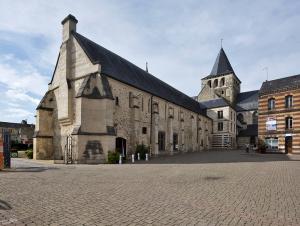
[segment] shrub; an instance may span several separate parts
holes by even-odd
[[[136,148],[135,155],[137,159],[137,155],[138,153],[140,154],[140,158],[144,160],[146,159],[146,153],[149,153],[149,147],[148,147],[143,144],[140,144],[136,146]]]
[[[108,163],[111,164],[117,164],[119,160],[119,156],[120,154],[116,151],[109,151],[108,154]]]
[[[28,150],[25,152],[28,159],[33,159],[33,150],[29,150],[31,149]]]

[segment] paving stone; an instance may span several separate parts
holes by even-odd
[[[300,155],[246,154],[241,151],[233,151],[227,152],[214,151],[199,153],[190,153],[152,159],[147,163],[116,165],[74,165],[70,166],[45,164],[26,160],[14,160],[13,165],[17,169],[0,173],[0,200],[7,202],[13,208],[9,210],[0,210],[0,225],[231,225],[299,225],[300,219]]]

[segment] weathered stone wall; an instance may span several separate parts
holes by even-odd
[[[158,97],[154,97],[150,94],[110,78],[106,81],[109,87],[103,87],[106,77],[101,74],[101,66],[92,64],[88,57],[72,35],[68,36],[64,30],[63,35],[64,39],[60,52],[57,64],[49,90],[37,111],[37,120],[36,137],[34,143],[34,157],[42,159],[51,156],[57,160],[64,159],[67,143],[67,137],[72,134],[72,155],[75,161],[81,163],[94,163],[103,162],[109,150],[115,150],[117,136],[126,139],[127,154],[133,153],[137,144],[144,144],[151,147],[152,154],[173,153],[173,133],[178,134],[178,150],[183,151],[194,151],[210,148],[212,121],[206,117],[195,113],[166,101]],[[165,132],[165,151],[158,150],[158,134],[161,131]],[[75,26],[68,24],[64,29],[70,29]],[[145,126],[146,133],[142,133]]]
[[[244,123],[248,124],[247,125],[251,124],[255,124],[253,122],[253,115],[255,111],[253,110],[249,111],[245,111],[237,112],[237,115],[241,114],[242,116],[243,114]]]
[[[228,75],[219,76],[214,78],[208,79],[203,79],[202,82],[202,89],[198,96],[198,101],[204,101],[218,98],[218,96],[221,96],[228,100],[229,102],[234,103],[236,100],[237,95],[240,91],[240,86],[239,82],[233,74],[226,74]]]
[[[236,133],[236,113],[231,107],[227,106],[225,107],[223,107],[208,109],[207,112],[208,117],[212,118],[213,122],[213,132],[214,134],[219,133],[228,133],[232,135],[235,135]],[[219,122],[223,122],[223,131],[218,131],[218,124]],[[223,111],[223,118],[221,119],[218,118],[218,111]]]
[[[153,154],[172,153],[173,151],[173,133],[177,134],[179,143],[178,147],[180,151],[192,151],[201,150],[209,147],[206,136],[211,137],[211,120],[206,117],[197,114],[159,98],[130,86],[121,83],[113,79],[109,79],[109,80],[115,100],[118,99],[118,106],[115,102],[114,111],[114,126],[116,127],[117,137],[121,137],[127,139],[127,149],[130,153],[134,152],[136,145],[142,143],[148,146],[151,146]],[[166,150],[164,151],[158,150],[158,132],[165,132]],[[144,126],[146,129],[146,134],[141,133]],[[151,120],[151,102],[152,104],[152,123]],[[204,128],[203,124],[207,126],[207,132]],[[201,140],[203,141],[203,145],[201,147]],[[150,140],[152,141],[152,145],[150,145]],[[199,130],[197,134],[197,129]]]

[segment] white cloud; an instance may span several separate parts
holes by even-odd
[[[39,99],[31,97],[31,96],[25,93],[20,90],[14,90],[8,89],[5,94],[7,99],[10,101],[16,102],[18,103],[22,102],[27,104],[28,102],[28,101],[36,105],[38,105],[40,101]]]
[[[220,39],[224,38],[224,48],[237,74],[242,81],[242,87],[257,89],[261,86],[261,79],[265,73],[260,69],[268,65],[270,72],[274,71],[282,76],[297,73],[298,57],[300,50],[298,25],[300,21],[300,1],[292,1],[288,5],[284,0],[264,1],[199,1],[195,0],[177,1],[166,0],[140,1],[104,1],[86,0],[82,1],[60,0],[46,1],[30,0],[26,1],[20,0],[1,0],[0,5],[0,30],[22,35],[26,34],[33,37],[40,37],[48,41],[42,46],[29,48],[26,42],[19,45],[28,50],[30,57],[29,65],[45,65],[53,69],[61,42],[61,21],[67,14],[72,13],[79,19],[78,31],[100,44],[144,68],[147,60],[151,72],[161,79],[169,83],[189,95],[196,95],[200,89],[200,79],[209,73],[212,67],[220,46]],[[21,72],[15,70],[14,66],[0,65],[0,79],[7,84],[12,83],[3,78],[3,72],[11,75],[15,84],[8,86],[13,90],[18,90],[23,85],[27,87],[23,93],[27,94],[29,86],[34,83],[34,92],[39,95],[44,92],[51,76],[51,71],[46,79],[40,76],[42,72],[28,66],[30,77],[18,76]]]
[[[44,93],[47,89],[48,78],[40,74],[37,69],[34,68],[29,62],[20,60],[18,58],[11,55],[6,55],[4,56],[0,56],[0,83],[5,84],[8,89],[12,89],[15,93],[19,91],[21,93],[31,93],[40,96]]]

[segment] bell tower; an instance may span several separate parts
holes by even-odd
[[[237,94],[240,93],[240,86],[241,82],[235,73],[229,61],[223,48],[221,48],[215,62],[210,74],[202,79],[202,87],[200,92],[198,96],[198,101],[205,101],[215,99],[221,97],[227,99],[230,103],[234,104],[236,100]]]

